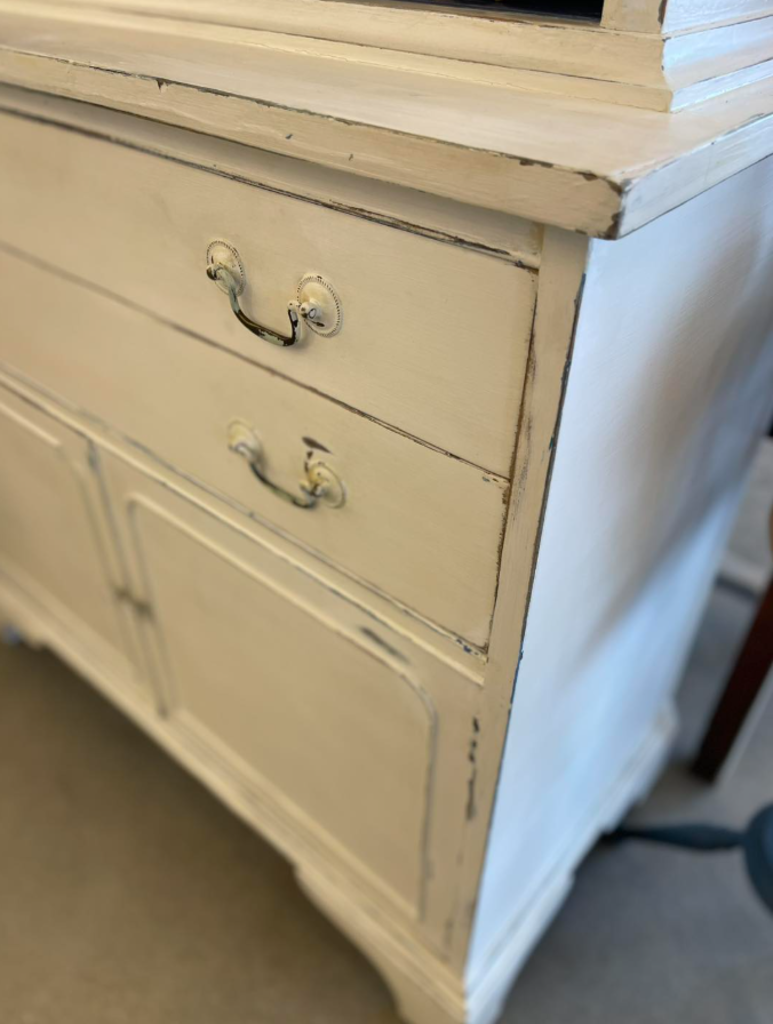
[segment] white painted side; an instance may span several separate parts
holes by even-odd
[[[713,79],[720,78],[740,69],[765,68],[773,55],[773,16],[719,27],[707,31],[682,34],[666,40],[663,55],[663,67],[668,81],[676,89],[688,87],[696,84],[710,84]]]
[[[701,78],[700,66],[691,69],[691,77],[699,79],[689,84],[675,88],[672,94],[670,108],[671,112],[685,111],[694,104],[718,97],[767,79],[773,71],[773,60],[769,60],[769,49],[765,49],[763,58],[747,66]]]
[[[725,24],[698,26],[689,31],[663,35],[663,48],[660,60],[663,76],[663,85],[660,89],[650,88],[645,95],[625,97],[622,93],[611,99],[615,102],[675,112],[704,103],[708,100],[765,80],[773,74],[773,21],[768,10],[764,16],[738,20],[731,19]],[[661,33],[660,25],[654,31]]]
[[[582,821],[572,835],[571,841],[555,852],[549,876],[529,893],[517,920],[487,957],[485,963],[478,972],[467,977],[466,988],[470,1022],[487,1024],[497,1019],[504,1005],[513,981],[559,910],[571,890],[578,861],[596,841],[598,835],[614,826],[632,805],[643,798],[661,771],[671,746],[677,726],[676,714],[668,704],[662,710],[629,758],[623,770],[595,804],[588,807]]]
[[[770,15],[773,9],[769,0],[666,0],[663,16],[663,30],[669,33],[689,31],[706,25],[737,22],[754,19]],[[653,7],[660,4],[660,0],[646,0]]]
[[[769,0],[605,0],[603,8],[602,25],[605,29],[629,32],[672,34],[697,30],[718,25],[738,23],[770,15],[773,10]]]
[[[767,427],[773,401],[773,164],[767,160],[620,243],[593,243],[512,713],[469,964],[472,987],[510,931],[517,931],[534,893],[549,880],[563,851],[573,849],[590,808],[610,789],[675,688],[732,520],[757,437]]]

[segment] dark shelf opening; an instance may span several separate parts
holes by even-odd
[[[572,18],[599,21],[602,13],[603,0],[533,0],[467,0],[384,0],[388,6],[407,6],[415,8],[434,6],[448,10],[467,10],[470,14],[485,15],[494,17],[517,13],[556,18]]]

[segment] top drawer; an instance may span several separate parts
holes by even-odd
[[[535,298],[535,273],[488,255],[341,212],[227,176],[61,128],[0,113],[0,240],[60,267],[279,372],[501,476],[509,473]],[[204,276],[208,243],[221,237],[236,246],[242,258],[247,284],[242,300],[246,313],[277,331],[288,328],[287,305],[305,274],[319,274],[331,282],[342,299],[343,327],[337,337],[323,338],[303,327],[301,344],[282,350],[252,335],[233,318],[226,296]]]

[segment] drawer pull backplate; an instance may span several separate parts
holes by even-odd
[[[299,508],[311,509],[322,503],[332,508],[339,508],[344,504],[346,496],[344,485],[337,475],[322,461],[308,456],[304,464],[305,477],[300,481],[300,493],[293,493],[276,484],[268,478],[263,467],[263,447],[255,431],[246,423],[240,420],[234,420],[228,426],[228,443],[230,450],[244,458],[255,477],[276,496]]]

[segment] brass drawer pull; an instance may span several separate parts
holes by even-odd
[[[239,287],[231,272],[225,267],[221,265],[211,265],[206,271],[211,280],[225,284],[227,289],[231,307],[236,317],[243,326],[256,335],[272,344],[283,347],[293,346],[298,341],[299,316],[291,303],[288,309],[288,315],[291,326],[291,335],[282,335],[274,332],[249,318],[240,307],[239,298]]]
[[[333,471],[323,462],[308,457],[304,464],[305,477],[299,482],[300,494],[293,493],[276,484],[268,478],[263,468],[263,447],[255,431],[247,424],[240,420],[233,420],[228,429],[228,441],[229,449],[244,458],[254,476],[276,496],[298,508],[313,509],[321,502],[332,508],[339,508],[345,503],[346,493],[343,483]]]
[[[207,251],[207,276],[227,293],[233,313],[241,324],[263,340],[280,347],[291,347],[299,341],[302,322],[307,324],[312,331],[328,338],[340,332],[342,321],[342,313],[340,301],[335,291],[329,283],[317,275],[307,275],[300,281],[297,291],[297,298],[288,303],[288,316],[291,330],[287,336],[276,332],[249,317],[241,307],[239,298],[245,288],[245,276],[241,258],[237,250],[228,242],[216,241],[210,244]]]

